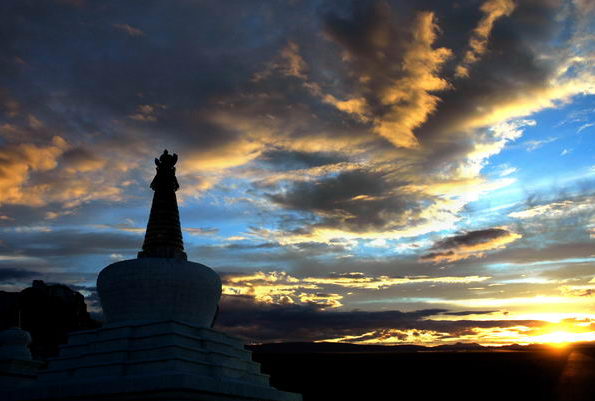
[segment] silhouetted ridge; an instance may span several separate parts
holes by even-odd
[[[155,191],[152,203],[151,210],[142,250],[138,255],[138,258],[151,257],[187,259],[184,249],[176,196],[175,192],[179,187],[175,174],[176,154],[170,155],[166,149],[159,159],[155,159],[157,173],[150,186]]]

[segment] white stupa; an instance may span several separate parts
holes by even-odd
[[[187,261],[184,251],[175,191],[179,188],[175,176],[176,155],[170,155],[166,150],[156,162],[157,174],[150,187],[155,191],[143,248],[136,259],[117,262],[104,268],[98,276],[97,286],[106,322],[100,329],[71,333],[67,345],[61,346],[59,357],[50,360],[47,370],[41,372],[36,383],[8,394],[7,400],[153,400],[208,400],[212,401],[253,400],[300,401],[301,395],[276,390],[269,385],[268,376],[260,373],[260,365],[252,361],[250,352],[244,348],[243,342],[211,328],[221,293],[221,282],[217,273],[205,265]]]
[[[13,327],[8,329],[0,331],[0,400],[2,392],[7,391],[12,388],[25,386],[35,382],[39,369],[43,364],[43,362],[33,360],[29,347],[31,343],[31,337],[29,333],[18,327]]]

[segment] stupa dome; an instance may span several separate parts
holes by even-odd
[[[113,263],[103,269],[98,278],[97,283],[106,323],[131,321],[175,320],[188,322],[199,326],[210,327],[214,319],[221,292],[221,282],[217,273],[205,265],[174,258],[140,258]]]

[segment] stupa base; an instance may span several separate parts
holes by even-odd
[[[302,399],[299,394],[283,392],[268,386],[256,386],[237,381],[216,379],[182,372],[165,372],[161,374],[156,373],[115,378],[101,378],[72,381],[60,384],[55,382],[45,385],[41,383],[21,388],[8,395],[7,401],[43,400],[62,401],[103,401],[110,400],[125,401],[148,400],[171,401],[257,401],[298,401]]]
[[[268,376],[260,373],[260,365],[252,361],[250,351],[246,350],[240,340],[214,330],[177,321],[154,321],[112,324],[96,330],[84,331],[70,334],[68,344],[61,347],[60,356],[49,361],[48,369],[40,372],[37,383],[14,391],[6,400],[15,401],[54,400],[91,401],[100,400],[165,400],[169,401],[190,400],[228,401],[239,400],[301,401],[301,395],[277,390],[269,386]]]

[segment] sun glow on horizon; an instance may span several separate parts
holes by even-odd
[[[533,337],[530,338],[532,343],[544,344],[548,344],[557,347],[564,347],[572,343],[584,342],[588,342],[595,341],[595,332],[581,332],[556,331],[549,333]]]
[[[515,344],[526,346],[532,344],[549,345],[555,348],[564,348],[574,343],[595,342],[595,332],[591,328],[591,319],[561,319],[539,326],[533,326],[521,324],[504,328],[500,327],[478,328],[471,333],[451,337],[445,340],[444,333],[432,330],[403,330],[393,329],[383,330],[382,334],[372,331],[359,335],[349,335],[321,340],[321,342],[342,342],[366,345],[421,345],[430,347],[447,344],[468,343],[473,343],[489,347],[502,347]]]

